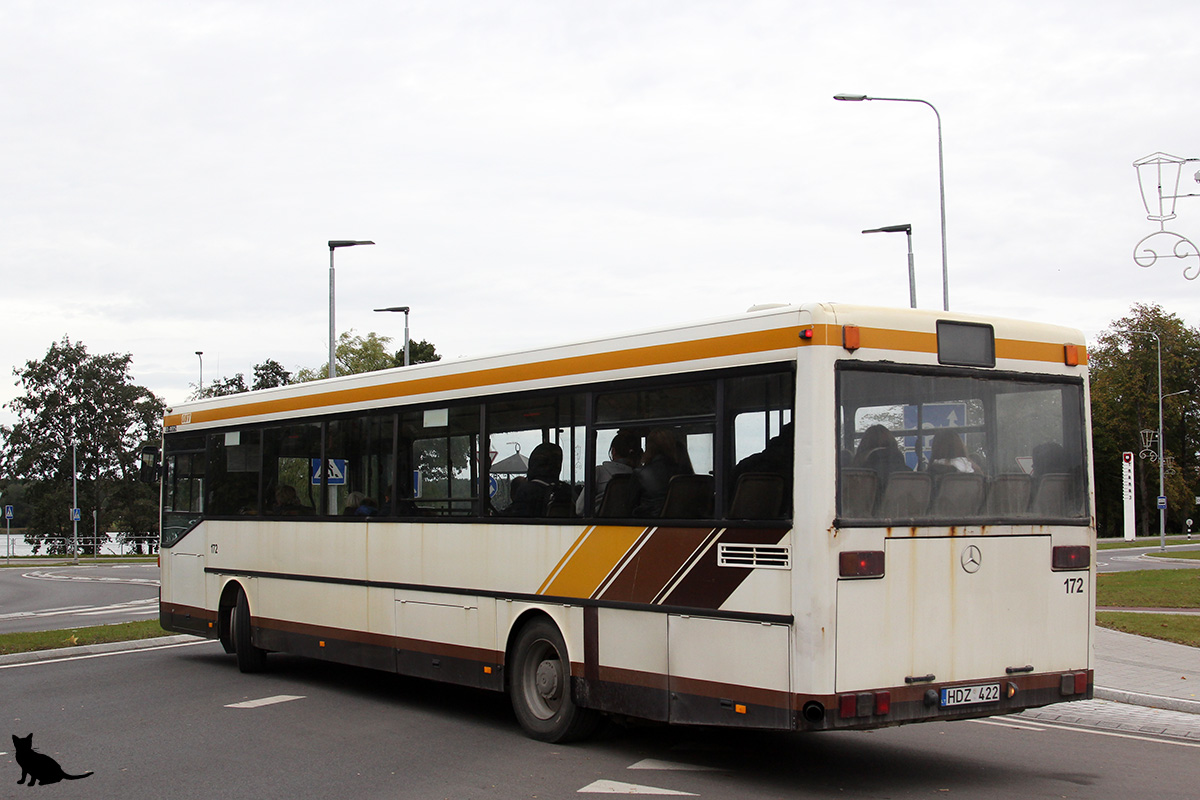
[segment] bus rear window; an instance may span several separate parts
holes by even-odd
[[[994,522],[1055,521],[1082,524],[1087,520],[1082,381],[961,370],[903,371],[896,368],[861,368],[856,365],[838,369],[839,455],[838,518],[871,524],[922,523],[934,525]]]

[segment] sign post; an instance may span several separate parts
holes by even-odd
[[[11,521],[14,514],[13,509],[13,505],[9,504],[4,506],[4,511],[6,526],[6,564],[10,564],[12,551],[11,542]]]
[[[1125,541],[1134,541],[1136,536],[1135,521],[1133,452],[1123,452],[1122,459],[1123,489],[1124,525],[1123,532]]]

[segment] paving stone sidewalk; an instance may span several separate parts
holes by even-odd
[[[1200,648],[1166,642],[1102,628],[1096,626],[1093,630],[1095,678],[1095,697],[1103,699],[1157,708],[1200,714]]]

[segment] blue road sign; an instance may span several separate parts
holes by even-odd
[[[1157,501],[1157,508],[1161,510],[1167,510],[1167,500],[1166,496],[1158,496]]]
[[[81,513],[79,508],[71,508],[71,521],[76,522],[81,521]]]
[[[347,461],[343,459],[327,459],[326,464],[326,484],[330,486],[341,486],[347,484]],[[321,459],[311,459],[311,485],[321,485]]]
[[[14,509],[13,505],[5,505],[4,509],[5,519],[12,519],[14,516]]]

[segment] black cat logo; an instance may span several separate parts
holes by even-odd
[[[12,739],[16,749],[15,758],[22,770],[22,774],[18,784],[24,784],[28,776],[30,787],[39,782],[44,785],[58,782],[64,779],[73,780],[84,778],[93,774],[92,770],[79,775],[72,775],[65,773],[56,761],[51,757],[38,752],[32,747],[32,733],[23,738],[12,734]]]

